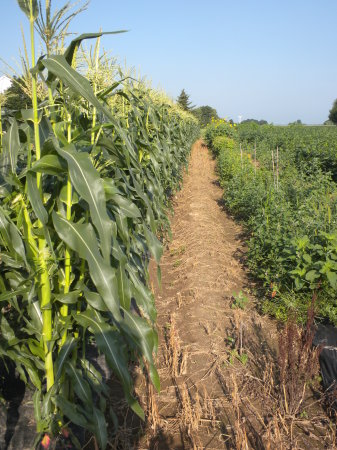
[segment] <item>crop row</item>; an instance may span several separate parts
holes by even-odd
[[[245,224],[248,235],[249,248],[247,262],[253,276],[259,280],[262,288],[261,305],[264,311],[284,320],[291,315],[304,322],[314,291],[317,295],[316,311],[317,317],[326,318],[336,324],[337,318],[336,292],[337,288],[337,191],[333,176],[319,156],[318,142],[330,142],[329,153],[323,145],[322,152],[335,158],[331,146],[336,146],[336,130],[323,127],[314,130],[308,127],[276,127],[270,126],[256,127],[244,124],[237,127],[222,121],[209,125],[205,133],[205,138],[217,157],[219,174],[224,193],[224,201],[229,211]],[[299,141],[306,142],[307,157],[299,159],[298,155],[303,153]],[[318,132],[320,138],[314,139]],[[309,146],[313,139],[313,147]]]
[[[158,341],[155,329],[156,312],[153,296],[148,287],[148,263],[151,256],[159,263],[162,251],[161,243],[158,239],[169,227],[166,213],[172,192],[178,188],[191,145],[199,131],[195,119],[179,110],[141,82],[120,74],[121,79],[107,86],[105,76],[87,78],[76,69],[76,57],[83,39],[97,39],[96,53],[102,33],[82,35],[71,42],[62,54],[48,54],[35,61],[34,26],[42,14],[36,0],[17,1],[30,21],[32,108],[19,111],[7,111],[3,124],[4,133],[0,161],[0,285],[1,319],[0,354],[8,365],[13,364],[21,377],[32,390],[38,434],[37,439],[60,436],[69,421],[93,433],[100,448],[105,448],[108,440],[106,420],[115,424],[116,417],[108,402],[109,393],[101,373],[87,355],[92,348],[104,355],[108,366],[118,379],[127,401],[135,413],[144,419],[144,414],[133,393],[133,384],[129,366],[140,360],[158,391],[160,384],[153,356],[157,349]],[[103,75],[102,61],[96,56],[90,74]]]

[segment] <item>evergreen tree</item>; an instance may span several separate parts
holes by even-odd
[[[190,104],[193,103],[189,100],[190,96],[186,93],[184,89],[183,88],[180,94],[177,99],[177,102],[180,107],[184,110],[186,111],[190,111],[195,107]]]
[[[329,113],[329,119],[333,124],[337,125],[337,98],[334,102],[332,107]]]

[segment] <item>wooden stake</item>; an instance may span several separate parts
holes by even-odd
[[[241,167],[243,170],[243,154],[242,149],[242,145],[240,142],[240,148],[241,162]]]
[[[279,149],[277,145],[276,156],[276,187],[278,191],[279,185]]]
[[[273,173],[274,187],[276,187],[275,184],[275,169],[274,154],[274,150],[272,150],[271,153],[271,158],[273,165]]]
[[[257,165],[256,158],[256,142],[255,140],[254,155],[254,167],[255,177],[256,175],[256,169],[257,171],[256,163]]]

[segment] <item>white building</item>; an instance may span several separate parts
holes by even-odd
[[[12,84],[12,82],[10,78],[5,75],[1,76],[0,77],[0,94],[7,90]]]

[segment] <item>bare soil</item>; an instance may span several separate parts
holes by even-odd
[[[158,356],[158,365],[162,388],[159,396],[148,387],[143,403],[147,405],[148,421],[144,436],[138,441],[137,449],[177,449],[306,449],[335,448],[335,435],[334,426],[323,410],[316,389],[304,387],[300,404],[305,406],[303,417],[299,418],[287,412],[277,396],[278,372],[277,362],[278,346],[278,331],[275,322],[257,312],[252,283],[248,278],[244,263],[246,251],[242,237],[242,228],[224,211],[222,198],[223,194],[216,173],[216,164],[206,147],[199,141],[193,146],[188,170],[184,177],[183,187],[174,200],[174,213],[171,220],[172,238],[166,247],[161,264],[162,278],[161,287],[157,282],[155,264],[151,268],[151,277],[158,313],[158,327],[160,342]],[[237,307],[239,292],[246,301],[242,309]]]

